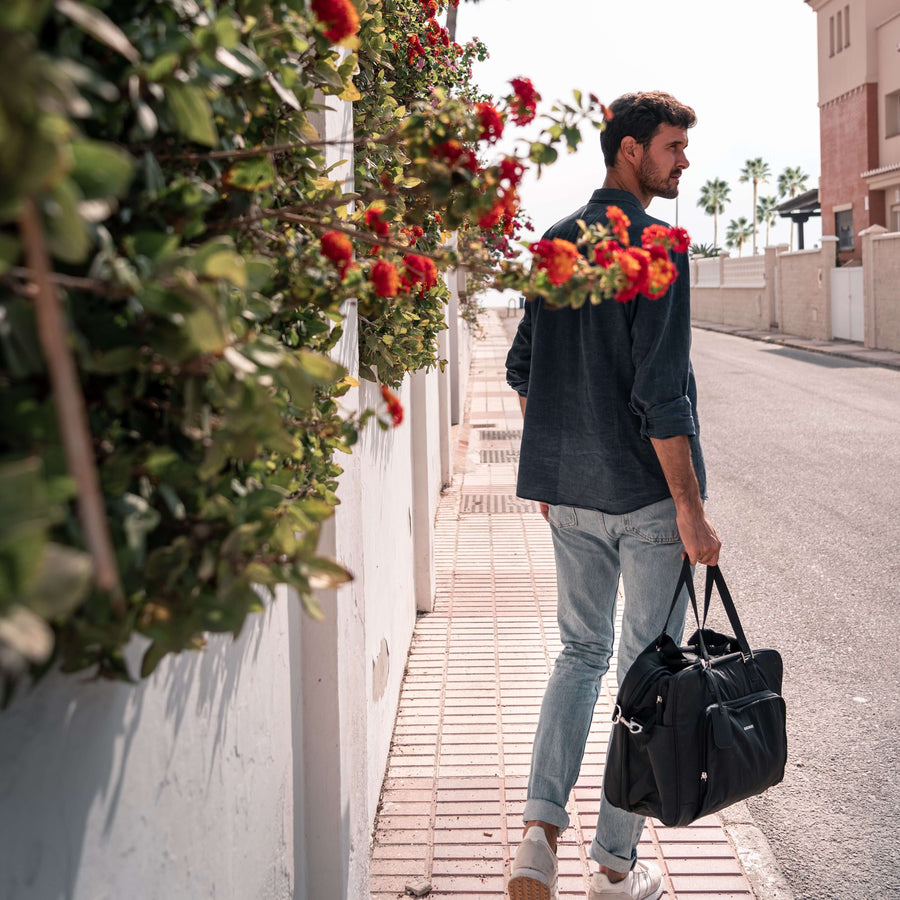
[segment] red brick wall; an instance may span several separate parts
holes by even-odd
[[[884,192],[873,192],[866,210],[867,185],[860,173],[878,166],[877,84],[871,83],[861,86],[823,105],[820,110],[821,170],[820,195],[823,222],[822,235],[835,235],[834,206],[853,203],[853,229],[855,235],[872,224],[885,224]],[[855,236],[853,251],[839,253],[840,262],[861,258],[861,243]]]

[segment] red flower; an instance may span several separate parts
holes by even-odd
[[[516,157],[506,157],[499,163],[499,176],[501,180],[508,180],[512,186],[518,185],[525,171],[525,167]]]
[[[323,234],[320,240],[323,255],[336,264],[340,273],[343,278],[349,266],[353,252],[353,248],[347,234],[332,230]]]
[[[624,246],[629,245],[629,238],[627,230],[631,223],[629,218],[618,206],[607,206],[606,212],[610,229],[617,240]]]
[[[410,285],[421,283],[426,290],[434,287],[437,282],[437,270],[434,261],[427,257],[414,254],[408,254],[404,257],[405,273]]]
[[[438,5],[437,0],[421,0],[421,6],[426,15],[430,17],[436,15],[438,11]]]
[[[671,247],[675,252],[687,252],[690,246],[690,238],[688,233],[685,229],[678,227],[670,228],[669,235],[672,242]]]
[[[499,194],[490,210],[483,214],[478,222],[480,227],[488,229],[492,228],[505,218],[512,219],[518,211],[519,199],[514,186],[510,187]]]
[[[519,125],[526,125],[535,118],[537,101],[541,100],[541,95],[536,91],[530,79],[523,77],[511,79],[511,84],[515,93],[510,102],[510,108],[515,122]]]
[[[389,414],[391,415],[393,427],[399,426],[403,422],[404,411],[401,403],[396,395],[385,385],[381,385],[380,391],[383,399],[387,406]]]
[[[621,246],[616,241],[606,240],[595,245],[594,250],[594,260],[596,264],[605,269],[610,268],[617,263],[622,250]]]
[[[365,211],[365,222],[367,226],[380,236],[388,235],[390,227],[389,223],[381,220],[381,216],[385,210],[383,205],[373,204]]]
[[[479,140],[484,140],[489,142],[493,142],[497,140],[502,136],[504,125],[502,116],[492,104],[485,102],[476,103],[476,108],[479,120],[480,127]]]
[[[431,149],[431,155],[447,164],[450,168],[454,168],[458,165],[474,174],[478,171],[478,162],[473,150],[465,148],[461,143],[455,140],[447,140]]]
[[[324,33],[327,38],[335,42],[339,42],[357,33],[360,27],[360,21],[358,13],[351,0],[311,0],[311,8],[321,23],[327,26]]]
[[[394,265],[385,260],[381,259],[373,265],[370,275],[371,280],[375,288],[375,292],[377,296],[388,297],[396,296],[399,288],[400,281],[400,277]]]
[[[416,58],[425,56],[425,51],[418,36],[414,34],[408,37],[408,62],[410,66],[415,62]]]
[[[552,284],[557,285],[564,283],[571,279],[574,273],[575,264],[580,255],[576,246],[570,242],[560,239],[543,239],[530,245],[530,249],[536,259],[538,269],[546,271],[548,278]]]

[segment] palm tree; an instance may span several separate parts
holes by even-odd
[[[769,233],[770,227],[775,225],[778,219],[777,207],[779,203],[779,199],[775,196],[764,196],[759,199],[757,207],[757,217],[760,223],[765,225],[765,245],[769,245]]]
[[[752,182],[753,188],[753,222],[752,226],[753,234],[753,254],[757,253],[757,209],[758,183],[767,183],[771,173],[769,165],[760,158],[755,158],[747,161],[739,176],[741,182]]]
[[[780,198],[788,197],[793,198],[800,192],[806,190],[806,185],[809,175],[803,172],[800,167],[786,167],[783,172],[779,175],[777,183],[778,193]],[[792,218],[791,223],[791,230],[790,247],[793,251],[794,226],[794,222]]]
[[[755,235],[754,225],[747,221],[746,217],[739,217],[738,219],[730,221],[726,232],[726,246],[732,249],[736,247],[739,252],[739,256],[741,256],[744,243],[753,235]]]
[[[714,236],[713,245],[718,246],[717,228],[718,224],[718,214],[724,212],[725,206],[730,197],[730,186],[722,179],[710,179],[702,186],[697,204],[705,213],[714,216]]]

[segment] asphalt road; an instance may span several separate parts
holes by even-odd
[[[693,359],[698,382],[700,419],[709,479],[708,514],[724,542],[720,564],[739,609],[751,645],[776,647],[784,657],[790,759],[784,782],[748,805],[798,900],[893,900],[900,897],[900,372],[695,329]],[[728,627],[720,606],[717,624]]]

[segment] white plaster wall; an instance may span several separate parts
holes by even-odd
[[[294,876],[291,690],[287,604],[276,601],[264,614],[250,616],[240,637],[214,636],[205,651],[165,658],[151,678],[134,685],[52,674],[0,715],[0,896],[5,900],[114,900],[146,900],[211,897],[227,900],[266,900],[292,896]]]
[[[366,667],[368,718],[368,798],[372,811],[376,808],[387,761],[401,685],[416,615],[413,534],[413,513],[410,403],[411,389],[409,377],[396,392],[406,412],[401,426],[384,431],[373,422],[369,423],[356,448],[363,475],[361,489],[362,532],[365,543],[364,578],[365,590],[366,653],[363,663]],[[364,382],[361,389],[361,406],[383,406],[377,386]]]

